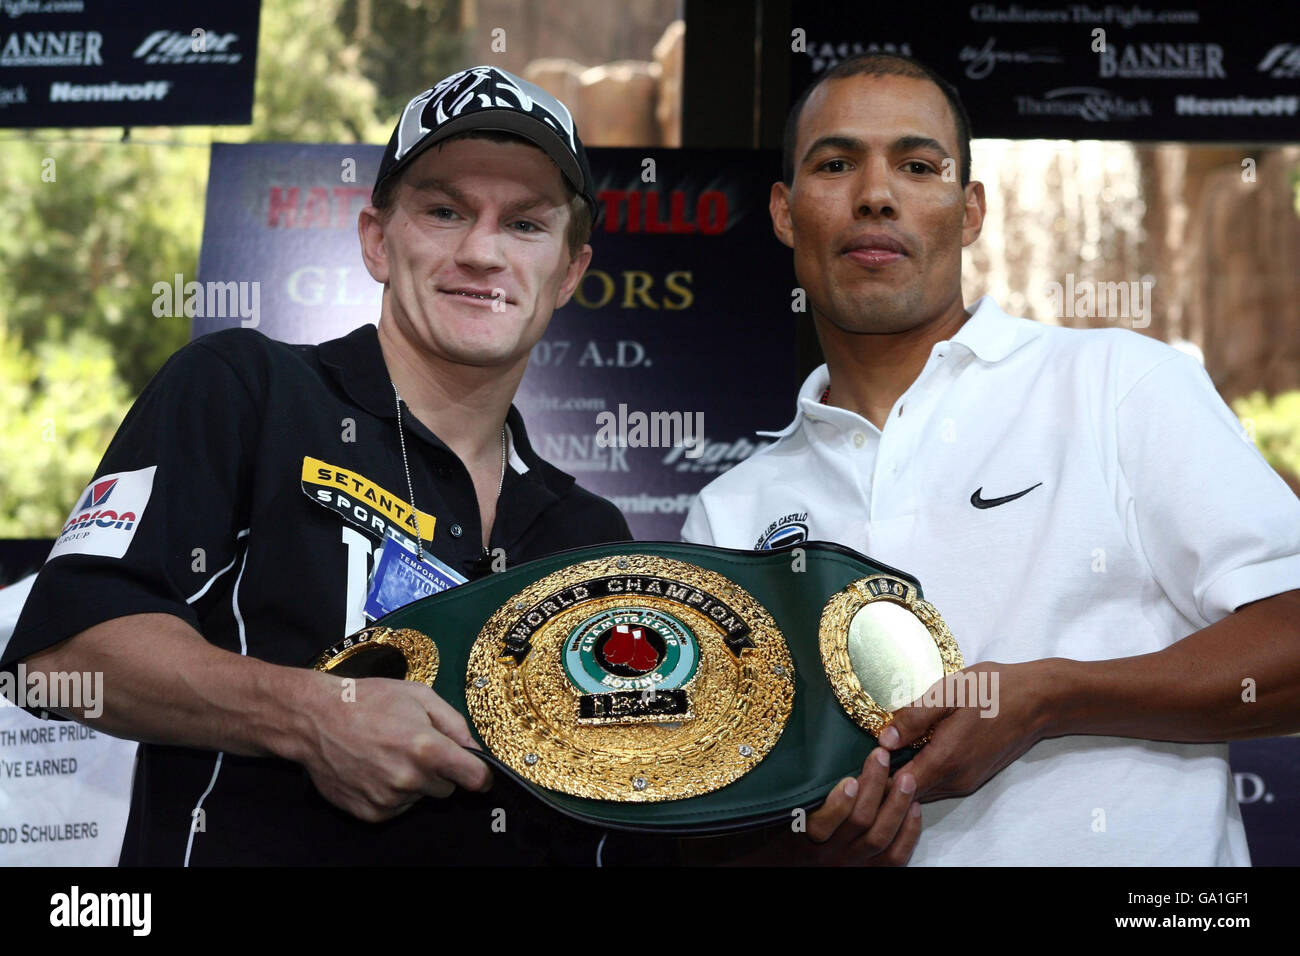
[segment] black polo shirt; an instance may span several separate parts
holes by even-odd
[[[282,665],[304,666],[327,646],[366,624],[360,612],[373,559],[388,527],[415,537],[398,433],[394,395],[374,326],[367,325],[318,346],[282,344],[252,330],[230,329],[201,337],[172,355],[131,408],[37,579],[5,654],[8,664],[111,618],[162,611],[185,619],[215,645]],[[495,863],[594,862],[604,831],[571,822],[502,779],[487,795],[457,791],[450,799],[423,799],[406,813],[379,825],[361,822],[323,800],[297,763],[142,743],[122,859],[123,864],[349,863]],[[513,450],[489,543],[512,565],[564,549],[632,537],[619,510],[534,454],[516,408],[508,414]],[[470,579],[491,573],[481,545],[479,510],[471,477],[457,456],[403,407],[407,453],[425,549]],[[630,844],[613,835],[600,850],[608,859]],[[194,809],[201,808],[202,830],[190,827]],[[505,809],[505,832],[492,825]]]

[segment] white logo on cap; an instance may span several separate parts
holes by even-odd
[[[407,105],[398,126],[398,141],[393,160],[399,161],[432,130],[423,124],[423,117],[429,106],[433,106],[436,125],[440,126],[465,111],[478,98],[480,109],[495,105],[521,111],[543,121],[565,137],[570,149],[576,152],[573,120],[566,107],[541,89],[493,67],[480,66],[453,74],[411,100]],[[487,93],[475,93],[476,88],[489,80],[495,80],[498,89],[514,95],[515,103],[498,95],[494,104]]]

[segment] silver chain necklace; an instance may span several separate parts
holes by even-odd
[[[414,520],[417,537],[417,559],[423,561],[422,534],[419,523],[419,512],[415,501],[412,481],[404,438],[400,396],[396,384],[390,380],[394,392],[399,436],[405,475],[408,487],[409,500]],[[501,445],[502,453],[500,478],[498,488],[498,499],[502,493],[508,458],[508,446],[506,426],[503,424],[501,432]]]

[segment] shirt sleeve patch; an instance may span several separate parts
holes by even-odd
[[[120,558],[124,556],[133,538],[150,498],[157,465],[137,470],[101,476],[87,486],[60,533],[46,561],[68,554],[83,554]]]

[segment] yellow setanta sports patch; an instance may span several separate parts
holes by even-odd
[[[353,470],[339,467],[309,456],[304,456],[301,473],[302,490],[312,500],[336,512],[349,521],[382,538],[392,526],[413,540],[417,534],[417,514],[419,537],[432,542],[437,517],[421,511],[413,511],[407,501]]]

